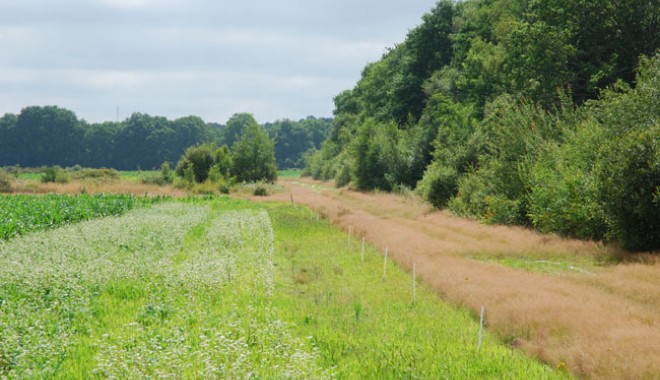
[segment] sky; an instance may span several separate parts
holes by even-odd
[[[93,123],[127,118],[135,112],[174,118],[195,114],[208,122],[225,123],[234,113],[249,112],[261,123],[287,118],[298,119],[309,116],[328,117],[332,115],[334,95],[355,86],[365,65],[378,60],[387,49],[404,40],[408,31],[421,23],[422,16],[434,6],[436,0],[57,0],[0,0],[0,114],[11,113],[18,114],[22,108],[34,105],[55,105],[72,110],[81,118]]]

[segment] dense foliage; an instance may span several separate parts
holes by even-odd
[[[261,126],[254,124],[247,127],[239,140],[234,145],[232,170],[239,182],[249,182],[262,181],[273,182],[277,177],[277,165],[275,155],[275,143]]]
[[[436,207],[447,207],[459,214],[480,218],[487,222],[529,225],[544,231],[591,239],[610,239],[634,250],[659,249],[660,167],[658,163],[660,63],[660,23],[657,1],[569,0],[471,0],[460,2],[442,0],[423,18],[422,24],[410,31],[405,41],[389,50],[379,61],[367,65],[357,86],[336,96],[333,129],[321,149],[308,156],[306,172],[316,178],[334,179],[340,187],[350,182],[357,188],[392,190],[414,188]]]
[[[327,137],[332,126],[332,119],[326,118],[316,118],[311,116],[297,121],[286,119],[264,124],[264,128],[268,131],[268,135],[275,141],[275,152],[278,168],[289,169],[296,168],[301,169],[305,166],[304,156],[308,151],[318,149]]]
[[[134,208],[151,204],[160,201],[161,197],[137,197],[130,195],[77,195],[73,196],[49,194],[42,196],[20,195],[0,195],[0,239],[7,239],[33,231],[53,228],[61,225],[104,216],[120,215]]]
[[[277,164],[275,154],[275,142],[268,135],[263,127],[254,122],[244,124],[244,126],[236,130],[236,140],[233,144],[231,149],[226,145],[219,147],[214,143],[201,144],[187,148],[179,160],[176,167],[176,174],[191,186],[196,183],[209,182],[210,185],[215,184],[226,186],[227,182],[256,182],[260,181],[273,182],[277,177]]]
[[[31,106],[23,109],[18,115],[6,114],[0,118],[0,166],[19,165],[26,167],[55,166],[70,167],[76,165],[87,167],[110,167],[121,170],[148,169],[159,168],[163,162],[175,163],[187,147],[212,142],[231,147],[240,137],[241,131],[250,123],[258,124],[252,115],[243,113],[232,116],[226,125],[207,123],[197,116],[182,117],[175,120],[138,113],[121,122],[108,122],[92,124],[78,118],[72,111],[54,106]],[[272,137],[276,139],[278,165],[283,168],[302,167],[302,155],[311,148],[318,148],[327,135],[331,123],[329,119],[308,118],[298,121],[284,121],[266,125]]]

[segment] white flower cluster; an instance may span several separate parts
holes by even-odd
[[[318,367],[319,353],[311,343],[291,336],[285,323],[277,319],[277,309],[272,300],[274,285],[274,234],[267,211],[229,211],[214,215],[207,206],[176,203],[169,203],[131,212],[123,217],[95,220],[51,231],[41,232],[0,243],[0,378],[51,377],[68,355],[73,355],[68,349],[82,338],[92,342],[95,369],[91,375],[106,378],[328,378],[332,375]],[[126,321],[108,331],[97,321],[98,303],[105,296],[141,301],[138,312],[114,320]],[[185,239],[202,227],[205,233],[190,244]],[[109,315],[117,311],[105,310]]]

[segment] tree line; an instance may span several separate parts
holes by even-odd
[[[57,166],[68,167],[77,165],[96,168],[105,167],[122,170],[149,169],[159,168],[164,161],[174,165],[188,147],[208,143],[231,147],[238,140],[249,125],[258,124],[252,115],[247,113],[234,114],[225,124],[208,123],[196,116],[189,116],[171,120],[164,117],[135,113],[125,120],[117,122],[89,123],[81,119],[72,111],[55,106],[28,106],[17,115],[8,113],[0,118],[0,166],[19,165],[25,167]],[[310,149],[318,148],[325,139],[332,123],[330,119],[309,117],[296,121],[286,119],[261,125],[275,142],[277,163],[280,168],[302,168],[304,155]]]
[[[469,0],[458,2],[442,0],[422,18],[421,24],[409,32],[404,42],[388,50],[379,61],[366,65],[356,86],[335,96],[334,126],[321,148],[307,158],[306,173],[321,179],[334,179],[338,186],[349,184],[360,189],[402,190],[414,189],[437,208],[448,208],[458,214],[477,218],[485,222],[525,225],[547,232],[586,239],[607,239],[632,250],[660,250],[660,58],[660,17],[658,0]]]

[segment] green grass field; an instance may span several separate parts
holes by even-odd
[[[302,170],[300,169],[289,169],[287,170],[279,170],[278,173],[278,177],[283,178],[300,178],[302,174]]]
[[[266,379],[371,378],[563,378],[567,376],[512,350],[485,333],[481,351],[477,350],[479,326],[477,317],[465,309],[448,306],[425,286],[418,284],[414,303],[412,275],[388,262],[387,277],[383,277],[383,256],[368,244],[362,261],[360,241],[347,239],[347,235],[301,206],[275,203],[259,204],[225,198],[209,198],[165,202],[116,217],[101,218],[0,242],[0,378],[262,378]]]
[[[120,178],[125,181],[135,183],[139,183],[142,178],[152,176],[156,176],[160,175],[160,170],[141,170],[139,171],[120,171]]]

